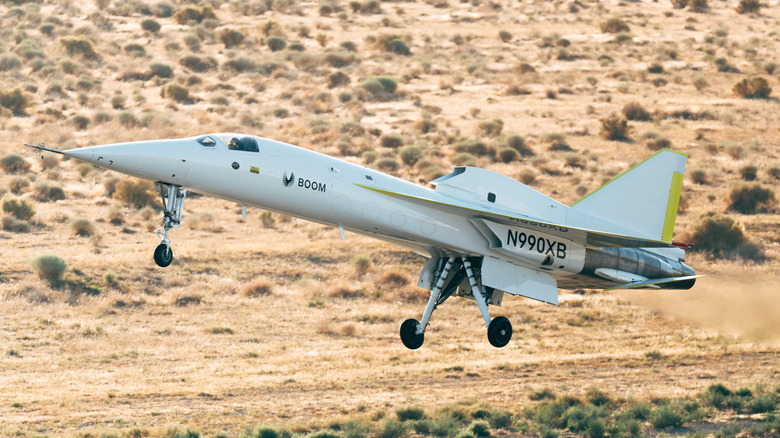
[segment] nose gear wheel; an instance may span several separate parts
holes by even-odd
[[[170,265],[173,259],[173,253],[169,245],[162,243],[155,248],[154,254],[154,260],[158,266],[162,267],[166,267]]]

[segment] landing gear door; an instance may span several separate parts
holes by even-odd
[[[484,257],[481,269],[481,277],[483,285],[504,291],[513,295],[519,295],[547,303],[558,305],[557,281],[548,274],[531,269],[519,266],[509,262],[491,257]]]
[[[431,291],[438,276],[438,274],[441,269],[441,263],[444,259],[436,257],[430,257],[422,269],[418,281],[418,287],[420,287]]]

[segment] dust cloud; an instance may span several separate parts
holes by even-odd
[[[620,292],[620,296],[637,305],[651,309],[670,319],[679,320],[702,328],[715,330],[720,334],[733,336],[765,343],[780,344],[780,277],[775,274],[766,274],[751,272],[752,275],[729,275],[721,273],[699,278],[692,289],[679,291],[665,290],[641,290]]]

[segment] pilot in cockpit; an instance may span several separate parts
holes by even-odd
[[[228,146],[229,150],[241,150],[241,144],[238,138],[234,137],[229,141]]]

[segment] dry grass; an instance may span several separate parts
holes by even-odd
[[[159,31],[135,2],[1,2],[0,87],[0,157],[4,157],[0,186],[2,201],[26,201],[36,213],[23,221],[6,212],[0,289],[2,362],[0,435],[69,435],[140,428],[163,431],[171,425],[234,434],[258,422],[306,425],[355,412],[370,412],[416,405],[437,407],[473,396],[499,407],[520,410],[542,388],[583,393],[593,384],[609,393],[644,397],[695,394],[717,379],[733,387],[778,381],[777,319],[771,287],[780,280],[777,214],[771,209],[752,216],[727,211],[730,193],[746,179],[765,187],[776,187],[780,160],[778,111],[768,88],[776,88],[778,5],[764,2],[759,12],[739,14],[735,2],[687,2],[683,10],[664,2],[576,2],[558,7],[529,1],[495,8],[477,2],[329,3],[243,2],[190,6],[172,2],[170,14],[149,3]],[[23,151],[21,142],[41,142],[63,148],[228,130],[244,131],[298,144],[364,165],[382,167],[407,180],[424,183],[448,172],[454,162],[474,164],[512,176],[568,204],[659,149],[668,146],[688,154],[693,184],[686,182],[677,235],[693,234],[702,214],[713,210],[728,215],[770,259],[765,263],[715,260],[693,253],[688,262],[707,276],[690,292],[563,293],[558,308],[508,296],[494,314],[510,316],[516,330],[511,344],[501,351],[489,347],[474,303],[453,298],[436,310],[423,349],[409,353],[396,338],[400,321],[420,315],[428,293],[413,286],[423,259],[391,246],[349,234],[344,244],[335,230],[267,214],[251,214],[243,221],[236,205],[214,199],[188,199],[183,226],[172,233],[176,262],[163,271],[150,258],[160,217],[151,187],[70,161]],[[63,258],[69,269],[57,288],[38,278],[30,262],[47,253]],[[628,108],[633,130],[619,142],[601,139],[602,122]],[[743,99],[734,85],[754,76],[765,79],[754,98]],[[78,218],[89,218],[99,239],[75,236]]]

